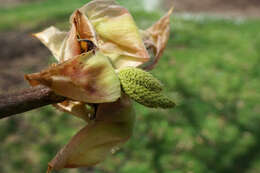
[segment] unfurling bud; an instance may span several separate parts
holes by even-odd
[[[93,166],[103,161],[109,154],[128,140],[132,135],[135,119],[135,113],[130,99],[132,99],[146,106],[156,108],[156,107],[167,108],[174,107],[175,103],[169,98],[162,94],[163,85],[149,73],[135,67],[137,67],[147,70],[152,70],[161,57],[169,38],[170,30],[170,20],[171,10],[157,22],[152,26],[144,31],[139,29],[128,10],[120,6],[113,0],[91,0],[89,3],[78,9],[73,13],[70,20],[71,28],[69,32],[64,32],[54,27],[50,27],[42,32],[33,35],[47,46],[59,63],[50,67],[42,72],[31,74],[25,76],[31,85],[34,86],[42,84],[50,88],[57,94],[67,98],[64,102],[56,104],[55,107],[64,112],[69,113],[86,121],[87,125],[78,132],[60,151],[48,165],[48,173],[53,170],[59,170],[65,168],[76,168]],[[88,105],[94,105],[94,107],[85,107]],[[91,117],[95,117],[94,121]]]
[[[128,96],[139,103],[149,107],[158,108],[156,107],[166,108],[170,108],[175,106],[175,103],[169,98],[161,93],[162,89],[162,84],[155,78],[149,73],[137,68],[129,67],[128,67],[119,71],[118,76],[120,80],[123,90]]]

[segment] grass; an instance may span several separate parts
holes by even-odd
[[[83,1],[78,0],[74,0],[72,4],[70,1],[58,0],[54,1],[50,0],[45,0],[47,1],[43,1],[25,4],[12,8],[1,8],[0,10],[1,22],[0,26],[0,30],[17,29],[30,29],[38,26],[50,21],[54,22],[56,21],[63,22],[69,17],[73,10],[79,7],[84,4]]]
[[[96,168],[94,172],[145,173],[157,173],[161,172],[168,173],[182,173],[186,172],[203,173],[260,172],[260,115],[260,82],[259,78],[260,74],[260,20],[252,20],[248,19],[240,20],[207,17],[199,18],[187,18],[176,16],[172,18],[171,36],[166,50],[156,69],[152,73],[164,83],[167,94],[173,96],[178,104],[177,108],[170,110],[161,110],[149,109],[137,104],[135,105],[137,114],[136,128],[134,137],[116,155],[112,156]],[[18,172],[22,170],[26,172],[44,172],[47,164],[58,148],[65,144],[82,124],[70,116],[55,112],[53,108],[47,107],[26,114],[26,116],[8,119],[0,122],[0,136],[1,140],[0,149],[0,172]],[[64,0],[54,1],[47,0],[42,2],[23,5],[10,9],[0,9],[1,18],[0,25],[1,30],[23,28],[34,28],[42,25],[42,21],[57,23],[65,22],[72,11],[82,5],[82,1],[77,0],[72,3]],[[146,28],[158,19],[161,14],[156,12],[148,13],[131,7],[134,16],[141,28]],[[69,170],[63,172],[83,172],[83,170]]]
[[[75,9],[80,7],[91,0],[74,0],[73,2],[64,0],[46,0],[44,1],[35,2],[29,3],[25,3],[16,7],[12,7],[0,8],[0,14],[1,18],[0,27],[0,31],[15,30],[24,29],[28,30],[29,29],[42,28],[47,26],[50,24],[54,24],[63,27],[68,27],[68,21],[69,17]],[[129,7],[130,11],[137,10],[142,10],[141,6],[134,6],[135,4],[140,3],[138,0],[127,1],[119,0],[118,2],[123,5]]]

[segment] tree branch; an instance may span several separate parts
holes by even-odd
[[[0,119],[24,112],[44,106],[51,104],[58,103],[64,101],[65,99],[64,97],[56,95],[50,88],[43,86],[36,86],[38,87],[34,87],[26,89],[13,93],[0,95]]]

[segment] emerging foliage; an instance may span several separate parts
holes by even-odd
[[[70,20],[71,28],[69,32],[64,32],[54,27],[50,27],[41,32],[33,35],[48,47],[59,63],[55,64],[41,72],[27,75],[26,78],[32,86],[43,85],[50,87],[56,94],[61,95],[67,98],[64,102],[54,105],[59,110],[70,113],[75,116],[82,119],[87,123],[85,127],[74,136],[69,143],[60,150],[52,161],[49,163],[48,172],[65,168],[71,168],[92,166],[104,160],[109,153],[117,147],[124,143],[131,137],[134,124],[135,114],[131,102],[131,98],[136,101],[146,106],[151,107],[169,108],[175,106],[173,101],[161,93],[162,88],[162,84],[150,74],[137,68],[152,69],[160,58],[168,40],[171,10],[153,26],[145,31],[141,31],[136,25],[134,20],[128,10],[122,7],[112,0],[94,0],[78,9],[72,14]]]

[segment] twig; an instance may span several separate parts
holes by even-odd
[[[34,87],[26,89],[13,93],[8,94],[0,95],[0,119],[24,112],[44,106],[51,104],[58,103],[64,101],[65,99],[64,97],[56,95],[50,88],[43,86],[36,86],[38,87]]]

